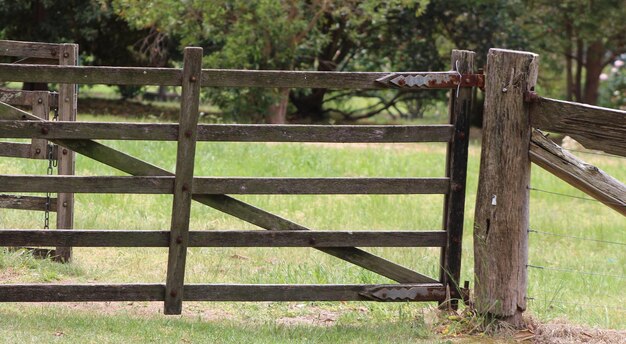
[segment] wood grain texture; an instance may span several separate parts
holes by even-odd
[[[309,125],[290,125],[200,124],[197,128],[197,141],[265,142],[329,142],[338,143],[345,142],[358,143],[362,142],[381,143],[406,142],[447,142],[451,140],[454,127],[450,125],[394,126],[369,126],[365,125],[353,126],[349,125],[333,126]],[[22,121],[0,121],[0,137],[9,138],[84,139],[143,140],[174,141],[178,139],[179,124],[78,122],[44,122]]]
[[[556,132],[568,135],[589,149],[595,149],[626,157],[626,111],[605,108],[584,104],[545,98],[539,98],[538,102],[533,102],[530,106],[530,116],[532,126],[542,130]]]
[[[0,208],[15,209],[28,210],[45,211],[47,199],[45,197],[25,196],[12,195],[0,194]],[[56,209],[57,198],[50,198],[50,211],[55,213]],[[26,245],[6,245],[9,246],[28,246]],[[0,243],[4,243],[1,239]]]
[[[58,59],[60,51],[61,44],[30,42],[18,41],[0,40],[0,56],[27,57],[31,57],[49,59]]]
[[[463,285],[460,281],[461,271],[461,261],[465,202],[470,120],[470,114],[473,102],[473,89],[463,88],[458,93],[452,90],[449,106],[449,119],[454,128],[453,140],[448,144],[446,163],[446,177],[450,178],[449,190],[444,199],[444,207],[443,228],[448,232],[448,242],[442,249],[441,260],[440,281],[452,289],[458,289]],[[461,74],[474,73],[475,53],[470,51],[458,50],[453,50],[451,56],[451,66]],[[458,302],[454,301],[451,306],[456,307]]]
[[[188,246],[193,247],[344,247],[348,246],[371,247],[443,247],[446,242],[446,235],[444,231],[321,231],[263,231],[257,230],[235,231],[215,231],[190,231]],[[85,230],[0,230],[0,245],[7,246],[61,246],[84,247],[169,247],[169,231]],[[19,200],[21,209],[38,206],[45,205],[45,198],[33,200],[23,198]],[[11,202],[5,202],[6,198],[0,195],[0,207]]]
[[[197,177],[186,183],[188,191],[192,189],[194,194],[350,194],[445,194],[449,188],[449,178],[235,178]],[[175,190],[175,177],[171,176],[139,177],[115,176],[111,177],[76,176],[12,175],[0,175],[0,191],[5,192],[108,193],[141,194],[170,194]]]
[[[267,230],[310,230],[309,228],[226,195],[194,195],[193,199],[201,203]],[[172,175],[172,173],[163,169],[94,141],[88,140],[51,140],[56,143],[62,145],[93,159],[132,175],[141,176],[164,175]],[[437,281],[429,277],[360,249],[352,247],[342,248],[316,248],[321,251],[401,283],[431,283]],[[22,119],[37,120],[37,118],[23,111],[9,106],[3,107],[0,102],[0,116],[3,108],[10,108],[5,119]]]
[[[582,191],[623,215],[626,216],[626,186],[600,169],[592,165],[588,164],[569,153],[541,134],[538,130],[534,130],[532,134],[530,149],[530,153],[531,161],[541,167],[573,186]]]
[[[76,121],[77,111],[77,102],[78,96],[76,83],[65,83],[59,85],[59,101],[58,105],[59,117],[58,119],[62,121]],[[73,228],[74,220],[74,195],[71,193],[58,193],[56,229],[69,229]],[[67,149],[61,149],[57,157],[58,171],[58,175],[75,175],[75,153]],[[62,44],[59,53],[59,65],[76,66],[78,63],[78,44]],[[62,262],[71,261],[72,251],[71,247],[57,247],[55,259]]]
[[[193,176],[195,157],[198,117],[199,118],[200,84],[203,52],[203,48],[185,48],[182,85],[180,123],[178,138],[175,179],[173,193],[173,199],[166,283],[166,293],[164,307],[164,314],[181,314],[182,310],[183,290],[186,262],[186,256],[189,239],[189,230],[191,203],[193,191],[196,186],[193,182]]]
[[[90,84],[127,85],[151,85],[174,86],[181,86],[181,81],[182,73],[180,69],[168,68],[130,67],[101,67],[67,66],[30,65],[24,64],[0,64],[0,81],[61,83]]]
[[[11,89],[1,88],[0,86],[0,101],[10,105],[27,106],[32,106],[33,103],[37,101],[37,99],[42,91],[27,91]],[[48,99],[48,103],[52,106],[57,105],[58,101],[58,94],[54,92],[45,92]]]
[[[49,114],[50,113],[49,92],[37,92],[33,93],[33,97],[31,106],[33,115],[38,117],[44,120],[48,120]],[[46,139],[42,139],[32,138],[31,142],[30,153],[30,158],[39,159],[48,159],[48,142]]]
[[[381,288],[416,288],[416,297],[411,301],[441,301],[445,298],[446,288],[439,283],[432,284],[405,284],[371,285],[366,284],[350,285],[312,285],[224,284],[185,284],[185,301],[373,301],[363,295]],[[164,284],[95,284],[69,285],[47,284],[5,284],[0,286],[0,302],[74,302],[117,301],[164,301],[165,288]],[[394,300],[400,302],[407,302],[403,300]]]
[[[0,142],[0,156],[6,157],[25,158],[31,158],[31,144],[25,143],[4,142]]]
[[[530,159],[528,153],[531,130],[528,112],[528,103],[524,102],[524,94],[534,89],[538,71],[538,54],[497,49],[491,49],[488,55],[480,170],[474,222],[475,284],[476,306],[480,313],[506,321],[517,327],[523,326],[522,312],[526,309],[528,246]]]

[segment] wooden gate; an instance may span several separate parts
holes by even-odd
[[[464,289],[459,287],[469,123],[473,88],[482,85],[483,76],[474,72],[474,52],[452,51],[453,71],[416,73],[366,73],[224,70],[201,69],[202,48],[185,48],[183,69],[158,68],[78,67],[6,64],[0,65],[0,81],[182,86],[180,124],[166,124],[53,122],[44,120],[0,102],[0,138],[24,138],[47,139],[63,147],[128,173],[128,177],[38,176],[0,175],[0,192],[130,193],[173,194],[173,205],[170,231],[36,230],[0,230],[1,246],[124,247],[169,247],[166,284],[82,285],[52,285],[40,284],[0,285],[0,302],[54,301],[165,301],[165,314],[180,314],[183,301],[301,301],[362,300],[385,301],[445,301],[463,298]],[[417,126],[320,126],[298,125],[198,125],[200,87],[242,87],[360,89],[378,89],[395,88],[405,91],[445,88],[451,89],[450,124]],[[388,142],[448,142],[445,176],[438,178],[222,178],[193,176],[196,141],[282,142]],[[187,247],[311,247],[386,277],[399,283],[382,285],[283,285],[183,284]],[[442,231],[321,231],[311,229],[243,202],[232,196],[240,194],[445,194]],[[165,140],[178,142],[176,172],[172,173],[94,141],[94,139],[129,140]],[[379,257],[357,247],[441,247],[441,274],[435,277],[427,276]],[[188,231],[191,200],[199,202],[262,228],[267,231]]]

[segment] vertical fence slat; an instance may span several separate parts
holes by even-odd
[[[452,288],[459,290],[460,284],[461,259],[464,216],[469,135],[469,123],[474,91],[470,88],[462,88],[457,91],[453,89],[449,107],[450,122],[455,128],[453,138],[448,145],[446,163],[446,177],[450,177],[450,189],[444,200],[443,228],[448,232],[447,246],[442,248],[440,280],[444,285],[448,285]],[[475,53],[471,51],[453,50],[451,56],[452,68],[462,74],[474,73],[474,65]],[[456,307],[457,302],[453,301],[452,307]]]
[[[538,54],[498,49],[490,49],[487,62],[481,158],[474,227],[475,279],[476,310],[488,317],[503,320],[517,327],[525,326],[521,315],[526,308],[528,244],[530,165],[529,150],[531,131],[529,116],[529,105],[524,102],[524,93],[534,89],[538,71]]]
[[[187,246],[189,241],[189,232],[190,212],[192,196],[192,185],[199,110],[199,102],[203,48],[186,48],[184,52],[184,64],[183,69],[180,124],[179,128],[175,184],[173,192],[173,200],[169,249],[164,310],[164,314],[178,314],[182,312],[183,289]]]
[[[77,91],[76,84],[61,84],[59,88],[59,102],[58,106],[59,114],[59,120],[64,121],[76,121],[77,107]],[[70,193],[60,193],[57,198],[57,229],[73,229],[74,205],[74,195]],[[58,175],[75,175],[75,156],[73,152],[64,148],[59,148],[58,157]],[[78,44],[63,44],[60,49],[59,60],[59,65],[77,65],[78,59]],[[62,261],[70,261],[72,252],[72,247],[56,247],[56,259]]]
[[[48,120],[50,109],[49,98],[49,92],[36,92],[33,98],[32,109],[33,115],[45,120]],[[30,158],[47,158],[47,140],[43,139],[32,139],[31,141]]]

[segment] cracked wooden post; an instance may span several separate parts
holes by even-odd
[[[184,57],[182,83],[181,110],[179,126],[176,170],[174,187],[169,250],[166,282],[164,310],[164,314],[181,314],[182,308],[186,256],[189,239],[189,232],[190,212],[192,197],[192,187],[199,111],[200,89],[203,48],[189,47],[184,49]]]
[[[490,48],[487,61],[481,159],[475,214],[474,235],[475,273],[475,295],[477,311],[491,319],[498,319],[509,323],[516,327],[522,327],[524,322],[522,316],[526,306],[529,214],[529,195],[530,167],[529,148],[531,133],[528,104],[524,102],[524,92],[534,90],[538,71],[538,55],[531,53]]]

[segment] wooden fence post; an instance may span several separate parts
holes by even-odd
[[[203,49],[201,48],[189,47],[184,49],[184,59],[182,81],[181,112],[179,122],[177,157],[175,180],[173,194],[173,202],[171,220],[170,242],[169,249],[164,310],[164,314],[180,314],[182,310],[183,290],[187,247],[189,242],[189,232],[190,212],[192,196],[193,175],[198,122]]]
[[[450,118],[450,123],[454,125],[454,136],[448,145],[446,161],[446,176],[450,178],[450,186],[449,191],[444,200],[444,210],[443,227],[447,234],[447,246],[442,248],[440,280],[446,286],[459,290],[460,286],[461,259],[465,200],[469,134],[469,119],[472,106],[474,92],[472,88],[463,88],[458,90],[452,89],[449,108]],[[475,53],[471,51],[459,50],[453,50],[451,56],[452,69],[462,74],[474,74]],[[452,306],[456,308],[457,302],[452,300]]]
[[[76,121],[77,109],[77,93],[76,84],[61,84],[59,88],[59,102],[58,106],[59,114],[59,120],[64,121]],[[74,194],[70,193],[59,193],[57,199],[57,229],[73,229],[74,207]],[[75,153],[66,148],[59,146],[58,159],[58,175],[75,175]],[[77,65],[78,59],[78,44],[62,44],[59,56],[59,65]],[[55,259],[64,262],[71,260],[72,251],[72,247],[57,247]]]
[[[485,316],[508,322],[517,327],[523,326],[522,314],[526,308],[529,213],[529,195],[530,167],[529,148],[531,133],[528,104],[524,102],[524,92],[534,90],[538,71],[538,55],[532,53],[498,49],[490,49],[487,59],[481,161],[475,214],[474,235],[475,275],[475,295],[477,311]]]

